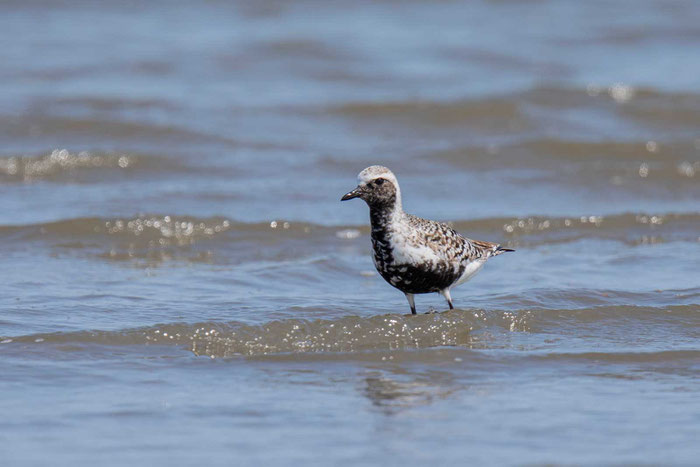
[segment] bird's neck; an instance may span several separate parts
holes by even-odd
[[[370,221],[373,235],[377,232],[382,232],[388,230],[393,223],[400,221],[403,214],[400,204],[394,202],[394,203],[378,205],[370,205]]]

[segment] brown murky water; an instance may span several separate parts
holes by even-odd
[[[243,465],[606,464],[696,464],[700,455],[700,83],[700,5],[692,1],[644,2],[505,1],[455,2],[271,2],[140,3],[6,2],[0,5],[0,143],[0,248],[4,269],[0,288],[0,456],[10,465],[52,464]],[[457,310],[446,312],[439,296],[417,296],[419,309],[436,313],[411,317],[403,296],[375,274],[371,260],[367,210],[363,203],[338,203],[363,167],[379,163],[398,174],[408,212],[449,222],[468,237],[501,242],[518,251],[495,259],[472,281],[452,291]]]

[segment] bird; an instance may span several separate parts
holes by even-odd
[[[404,293],[414,316],[416,312],[414,295],[437,292],[445,298],[450,309],[454,309],[450,290],[472,278],[484,265],[489,258],[513,250],[492,242],[473,240],[465,237],[444,223],[425,219],[404,212],[398,180],[391,170],[383,166],[373,165],[362,170],[358,176],[358,187],[342,196],[341,202],[360,197],[369,207],[374,264],[379,274],[391,285]]]

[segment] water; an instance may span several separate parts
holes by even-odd
[[[590,2],[218,2],[37,2],[4,2],[0,7],[0,200],[0,251],[4,272],[0,284],[0,455],[6,465],[123,465],[129,462],[145,465],[348,465],[697,464],[700,434],[700,79],[700,4],[688,1]],[[398,174],[408,212],[446,221],[471,238],[501,242],[518,252],[494,258],[474,280],[452,291],[457,310],[447,312],[439,295],[417,296],[418,310],[438,313],[409,317],[406,299],[375,274],[370,257],[367,207],[359,201],[338,203],[362,167],[385,164]]]

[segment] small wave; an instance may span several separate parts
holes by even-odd
[[[184,346],[196,354],[218,357],[245,356],[291,353],[348,352],[427,348],[439,346],[465,346],[471,343],[470,332],[489,326],[495,326],[510,330],[522,329],[525,325],[520,319],[518,314],[455,310],[450,312],[420,315],[390,315],[367,317],[352,316],[333,320],[285,320],[272,322],[262,325],[249,325],[238,323],[169,324],[149,328],[116,332],[98,331],[44,334],[0,339],[8,343],[92,343],[104,345],[173,345]]]
[[[77,253],[110,261],[137,261],[136,265],[156,266],[164,261],[177,259],[194,262],[213,262],[212,253],[207,249],[201,250],[196,248],[197,243],[210,241],[233,227],[230,221],[220,218],[199,219],[179,216],[144,216],[130,218],[103,219],[99,218],[84,218],[25,226],[10,226],[0,227],[0,237],[22,242],[35,241],[43,242],[64,253]]]
[[[502,228],[508,238],[515,242],[524,242],[536,245],[554,242],[560,243],[575,241],[582,238],[599,238],[624,242],[632,245],[658,243],[669,241],[700,241],[698,234],[700,227],[700,214],[666,214],[660,215],[638,214],[625,214],[609,216],[579,216],[564,218],[536,217],[526,217],[503,222]],[[455,226],[460,227],[459,223]]]
[[[625,83],[612,83],[600,84],[592,83],[584,87],[539,86],[501,95],[495,95],[482,98],[456,100],[424,100],[412,99],[380,102],[372,101],[358,101],[330,107],[329,112],[349,119],[380,121],[415,128],[458,127],[462,129],[469,127],[485,130],[508,129],[511,133],[517,129],[542,127],[544,113],[553,109],[557,111],[556,119],[564,109],[593,112],[613,118],[665,128],[671,123],[684,128],[696,128],[700,123],[700,93],[676,93],[653,88],[635,86]]]
[[[166,261],[175,260],[200,263],[235,263],[278,258],[288,258],[289,242],[304,239],[304,248],[294,248],[296,254],[312,253],[319,240],[337,241],[335,234],[339,229],[301,222],[275,221],[260,223],[242,223],[219,217],[203,218],[169,215],[141,215],[129,218],[80,218],[46,223],[14,226],[0,226],[0,238],[6,244],[36,242],[54,249],[53,254],[82,255],[109,261],[128,261],[139,267],[155,267]]]
[[[700,141],[659,142],[651,140],[629,141],[610,141],[600,142],[545,138],[506,145],[469,146],[429,153],[424,157],[441,160],[451,165],[472,170],[493,170],[494,166],[513,168],[539,169],[544,173],[555,173],[555,179],[590,186],[591,182],[605,182],[616,186],[647,187],[651,184],[669,184],[675,189],[684,186],[690,189],[697,189],[697,179],[700,175]],[[566,168],[562,169],[560,164],[565,164]]]
[[[0,181],[32,183],[39,181],[50,181],[55,182],[68,181],[72,182],[89,180],[100,181],[108,176],[116,174],[132,174],[146,171],[159,174],[186,171],[190,172],[197,169],[185,166],[182,162],[170,157],[151,154],[143,154],[131,152],[110,152],[88,151],[72,152],[66,149],[55,149],[48,153],[35,156],[0,156]]]
[[[548,138],[542,138],[506,146],[469,147],[450,150],[436,155],[449,160],[461,161],[458,155],[466,156],[467,152],[473,152],[472,156],[488,157],[493,164],[493,159],[509,155],[514,156],[517,160],[522,159],[526,162],[534,158],[541,160],[546,159],[568,160],[574,162],[578,161],[607,160],[630,160],[634,161],[647,160],[668,160],[700,159],[696,141],[685,141],[665,143],[650,140],[628,141],[589,141]],[[465,164],[470,160],[463,160]]]
[[[559,361],[568,362],[577,361],[615,363],[665,363],[682,361],[691,362],[696,362],[700,361],[700,350],[668,350],[670,351],[626,352],[593,352],[571,353],[552,353],[533,357],[533,359],[544,361]],[[628,378],[631,376],[616,374],[609,375],[603,374],[599,374],[596,376],[605,376],[621,378]]]
[[[36,157],[0,157],[0,179],[4,178],[11,181],[31,181],[43,179],[52,179],[64,174],[84,170],[110,169],[119,170],[128,170],[138,166],[141,160],[138,156],[126,154],[114,154],[94,153],[85,151],[77,153],[72,153],[65,149],[57,149],[48,154]]]
[[[305,38],[306,39],[292,39],[286,38],[283,40],[276,39],[259,43],[253,46],[250,54],[256,57],[268,57],[273,56],[278,59],[287,60],[316,62],[321,61],[325,63],[332,61],[342,62],[349,58],[348,52],[338,47],[330,47],[322,41]],[[241,57],[236,57],[239,63]]]
[[[603,338],[615,327],[628,330],[632,324],[653,329],[675,327],[693,332],[700,324],[697,304],[663,308],[618,306],[573,310],[525,310],[513,312],[476,310],[452,310],[441,313],[418,315],[349,316],[334,320],[322,319],[317,320],[287,319],[259,325],[250,325],[237,322],[227,323],[166,324],[145,328],[120,331],[83,331],[67,333],[56,333],[0,338],[2,344],[74,344],[123,345],[173,345],[185,347],[198,355],[214,357],[253,356],[285,354],[347,353],[444,347],[489,348],[503,346],[502,342],[490,343],[502,333],[518,332],[567,334],[573,328],[578,333],[585,326],[587,335],[600,334]],[[629,331],[618,333],[621,339],[629,338]]]
[[[673,109],[692,109],[696,112],[700,110],[700,93],[675,92],[644,86],[636,86],[621,82],[613,82],[608,84],[591,83],[584,87],[539,86],[510,94],[510,98],[530,104],[544,107],[567,108],[596,105],[603,103],[624,104],[612,108],[616,111],[621,111],[624,115],[627,111],[642,108],[650,110],[657,110],[664,113]]]
[[[141,215],[131,218],[100,218],[96,217],[71,219],[45,223],[13,226],[0,226],[0,239],[4,233],[15,236],[19,233],[24,234],[24,239],[46,238],[78,238],[82,236],[116,238],[145,241],[158,240],[170,240],[179,244],[190,244],[200,238],[208,238],[231,230],[241,232],[283,231],[293,233],[308,232],[312,230],[328,230],[328,227],[302,222],[274,221],[262,223],[249,223],[237,222],[219,217],[203,218],[169,215]]]
[[[87,135],[97,143],[102,144],[106,141],[123,141],[131,145],[136,141],[157,141],[166,138],[170,141],[185,144],[190,143],[205,144],[209,143],[220,144],[228,147],[240,144],[225,136],[200,132],[195,130],[172,125],[159,125],[147,122],[133,121],[128,121],[121,118],[107,117],[98,119],[50,115],[42,115],[28,114],[19,117],[0,115],[0,136],[8,138],[17,138],[29,140],[34,140],[38,137],[52,137],[58,135],[62,137],[73,134],[82,136]]]
[[[493,218],[470,221],[459,221],[449,224],[458,231],[475,238],[479,235],[486,235],[501,231],[508,246],[537,246],[546,244],[575,242],[581,239],[602,239],[622,242],[631,245],[638,245],[679,241],[700,242],[700,214],[691,213],[681,214],[672,213],[664,214],[637,214],[627,213],[607,216],[591,215],[564,217],[532,216],[517,218]]]
[[[173,112],[178,109],[174,102],[153,98],[126,98],[124,95],[117,98],[102,96],[88,96],[58,97],[53,98],[47,97],[42,102],[42,109],[50,108],[87,110],[91,112],[106,112],[130,110],[147,110],[151,111],[156,110]],[[158,67],[158,62],[152,62],[154,68]],[[145,65],[148,69],[149,65],[143,61],[140,65]]]
[[[700,124],[700,93],[677,92],[642,86],[636,86],[619,82],[603,84],[592,83],[583,88],[568,88],[544,86],[513,94],[512,99],[543,109],[576,109],[580,111],[593,111],[598,115],[605,115],[612,119],[626,121],[635,125],[641,124],[650,130],[650,134],[658,134],[660,128],[663,133],[680,129],[695,131]],[[608,122],[608,118],[602,118],[601,121]]]
[[[410,125],[446,126],[468,124],[483,127],[493,126],[494,121],[524,121],[526,118],[518,103],[505,98],[490,98],[479,100],[443,101],[429,101],[361,102],[344,104],[331,109],[332,113],[353,118],[361,118],[386,119],[400,121]]]
[[[106,241],[123,240],[136,247],[154,246],[189,246],[203,239],[229,241],[234,234],[239,238],[262,239],[261,234],[281,239],[302,239],[319,240],[326,239],[331,242],[362,241],[362,236],[370,234],[367,225],[328,226],[304,222],[273,220],[269,222],[246,223],[218,217],[206,218],[155,214],[124,218],[81,218],[38,224],[11,226],[0,226],[0,238],[9,241],[41,240],[59,244],[69,239],[76,242],[85,241],[99,242],[101,238]],[[534,216],[518,218],[507,217],[487,218],[447,223],[466,236],[476,238],[501,232],[507,242],[526,242],[530,245],[557,242],[575,241],[581,238],[599,238],[622,241],[634,244],[670,241],[699,241],[700,214],[689,213],[645,214],[628,213],[608,216],[592,215],[564,217]]]

